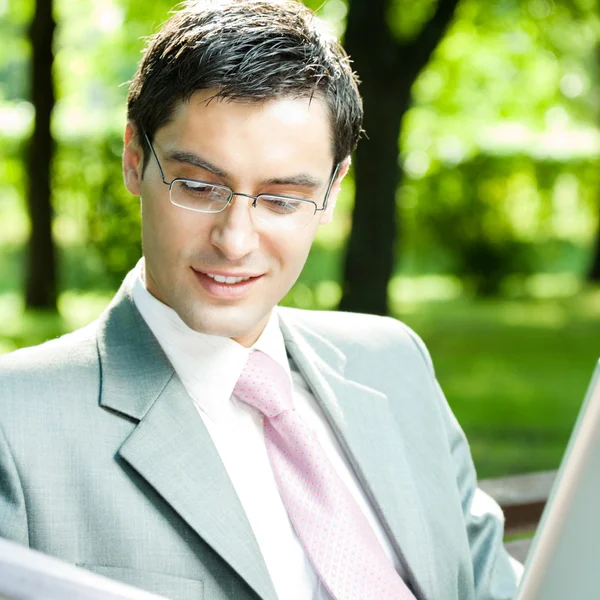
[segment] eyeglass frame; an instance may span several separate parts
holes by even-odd
[[[300,228],[308,225],[316,213],[327,209],[328,202],[330,193],[336,178],[339,171],[340,163],[336,163],[325,194],[322,208],[318,208],[317,204],[314,200],[274,194],[263,194],[253,195],[236,192],[228,186],[185,177],[175,177],[169,183],[166,179],[162,167],[149,136],[143,131],[144,136],[156,161],[163,183],[169,187],[169,198],[171,203],[175,206],[184,209],[205,214],[217,214],[222,212],[231,205],[232,200],[236,196],[240,196],[253,199],[252,206],[255,209],[260,196],[266,196],[310,203],[315,206],[315,210],[310,220]],[[172,201],[171,195],[172,185],[178,181],[191,181],[227,190],[231,193],[227,202],[223,208],[217,211],[206,211],[183,206],[176,204]]]

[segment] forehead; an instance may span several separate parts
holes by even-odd
[[[178,103],[169,122],[158,130],[155,137],[164,150],[183,150],[196,153],[211,161],[236,170],[259,170],[264,174],[266,169],[289,169],[291,164],[304,168],[331,171],[333,164],[333,150],[331,120],[328,107],[321,98],[280,98],[258,102],[240,101],[214,97],[215,90],[203,90],[193,95],[189,101]]]

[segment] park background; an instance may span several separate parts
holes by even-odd
[[[343,188],[333,224],[321,228],[303,274],[283,303],[292,306],[392,314],[414,328],[428,344],[442,388],[468,436],[480,478],[557,468],[600,349],[600,5],[594,0],[305,0],[343,40],[362,82],[367,129]],[[146,35],[157,29],[174,5],[168,0],[0,0],[0,353],[35,344],[88,323],[102,312],[124,275],[140,256],[139,201],[125,192],[119,167],[127,82],[134,73]]]

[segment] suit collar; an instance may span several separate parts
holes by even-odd
[[[174,310],[153,296],[145,287],[138,273],[133,286],[132,295],[137,309],[159,343],[185,388],[199,409],[214,422],[226,423],[231,420],[234,410],[231,395],[252,349],[260,350],[276,361],[290,376],[284,341],[280,329],[277,311],[273,310],[265,328],[252,348],[246,348],[230,338],[198,332],[191,329]]]
[[[141,420],[157,399],[173,375],[175,371],[135,306],[132,294],[135,271],[130,271],[114,298],[99,320],[97,343],[101,372],[100,405],[123,414],[136,420]]]

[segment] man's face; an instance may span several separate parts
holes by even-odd
[[[298,229],[279,228],[253,221],[251,199],[237,195],[223,212],[214,214],[198,213],[175,206],[169,202],[169,189],[162,181],[157,164],[153,157],[142,173],[142,155],[138,138],[128,124],[125,137],[124,166],[126,184],[129,190],[142,198],[142,233],[146,286],[154,296],[175,310],[185,323],[196,331],[233,338],[245,346],[251,345],[261,333],[273,308],[294,284],[304,265],[319,223],[329,221],[339,187],[340,175],[332,189],[327,212],[317,212],[310,224]],[[264,193],[310,198],[321,208],[333,166],[329,115],[325,104],[320,99],[279,99],[260,104],[236,102],[217,99],[205,102],[215,91],[202,91],[177,107],[170,122],[156,132],[153,143],[167,181],[180,177],[226,185],[237,192],[253,195]],[[250,279],[233,284],[216,282],[214,275]],[[344,163],[342,173],[348,169]]]

